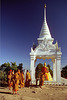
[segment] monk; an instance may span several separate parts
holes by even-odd
[[[11,77],[11,88],[13,86],[13,82],[14,76],[14,70],[12,70]]]
[[[12,75],[14,75],[14,70],[12,70]]]
[[[42,72],[40,76],[40,87],[44,85],[44,73]]]
[[[44,81],[45,79],[48,80],[48,73],[47,75],[48,71],[48,67],[46,67],[46,63],[44,63],[44,66],[42,68],[40,78],[40,87],[44,85]]]
[[[13,82],[13,95],[14,93],[17,94],[19,81],[19,76],[16,70],[15,72]]]
[[[20,70],[18,68],[17,73],[20,74]]]
[[[24,87],[24,75],[22,70],[21,73],[21,77],[20,84],[20,88]]]
[[[12,70],[10,68],[10,71],[8,73],[8,85],[10,91],[11,88],[11,80],[12,74]]]
[[[42,73],[44,74],[45,78],[45,80],[49,80],[48,73],[49,71],[47,65],[46,67],[46,63],[44,63],[44,66],[42,68]]]
[[[43,68],[42,66],[42,71],[43,73],[47,72],[48,74],[49,70],[47,66],[46,65],[46,64],[45,62]]]
[[[30,86],[31,76],[28,70],[27,69],[26,76],[26,80],[25,84],[28,88]]]
[[[21,73],[19,69],[18,68],[17,72],[19,76],[19,80],[17,81],[19,81],[18,88],[21,82]]]
[[[44,67],[42,67],[42,72],[43,72],[45,76],[45,80],[50,81],[52,81],[53,80],[50,74],[48,67],[47,68],[46,63],[44,63]]]

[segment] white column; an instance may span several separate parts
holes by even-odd
[[[53,65],[53,81],[56,81],[56,59],[52,59]]]
[[[30,67],[31,79],[31,83],[34,84],[35,82],[35,56],[31,56],[31,57],[30,61],[31,59],[30,63]]]
[[[56,69],[57,71],[56,70],[57,74],[57,83],[60,83],[61,81],[61,56],[57,56],[57,62],[56,60],[57,65]]]

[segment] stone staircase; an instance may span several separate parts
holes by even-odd
[[[67,85],[67,79],[66,79],[62,77],[61,78],[61,82],[63,85]]]
[[[63,85],[67,85],[67,79],[66,79],[62,77],[61,78],[61,82],[57,83],[56,81],[44,81],[44,85],[60,85],[58,86]],[[35,79],[33,82],[33,83],[30,84],[37,85],[35,84],[39,85],[39,80],[41,79],[38,79],[37,84]]]
[[[67,85],[67,79],[61,77],[61,81],[62,82],[58,83],[54,81],[44,81],[44,85]]]
[[[61,83],[58,83],[54,81],[44,81],[44,85],[61,85]]]

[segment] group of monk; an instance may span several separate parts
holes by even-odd
[[[23,88],[24,86],[29,87],[30,86],[31,76],[28,70],[27,69],[26,76],[26,81],[25,79],[23,71],[20,71],[19,69],[16,71],[10,69],[10,71],[8,73],[8,86],[10,90],[12,87],[13,94],[17,94],[17,92],[20,86],[20,88]]]
[[[17,92],[20,86],[20,88],[26,87],[29,87],[30,86],[31,78],[30,72],[27,70],[25,78],[24,75],[23,71],[20,71],[19,69],[16,71],[10,69],[10,71],[8,73],[8,85],[10,90],[12,87],[13,93],[13,94],[17,94]],[[47,68],[46,63],[44,63],[44,66],[42,68],[40,78],[40,85],[39,83],[40,87],[44,85],[44,81],[47,80],[48,81],[52,81],[52,78],[49,71],[48,66]]]

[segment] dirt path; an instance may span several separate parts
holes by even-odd
[[[38,87],[39,88],[33,87],[31,87],[27,88],[27,87],[20,89],[20,87],[17,95],[12,95],[12,90],[9,90],[8,87],[0,87],[0,100],[67,100],[67,86],[53,86],[55,85],[52,86],[48,85],[50,86],[45,85],[47,86],[43,86],[42,89]]]

